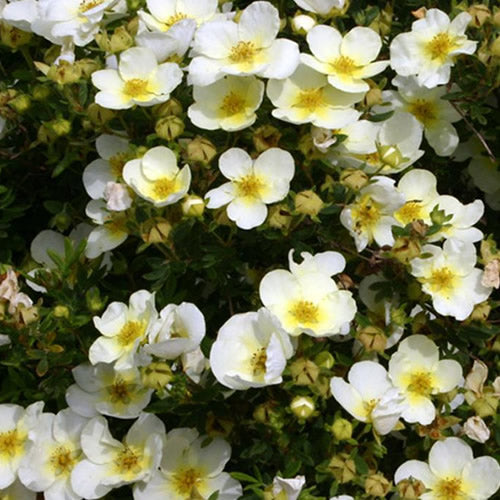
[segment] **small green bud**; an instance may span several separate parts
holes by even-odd
[[[352,436],[352,429],[353,431],[352,425],[348,420],[341,418],[337,418],[334,422],[331,427],[331,431],[336,439],[339,441],[350,439]]]
[[[334,365],[335,364],[335,360],[333,356],[330,352],[326,351],[323,351],[316,355],[313,362],[321,368],[331,369]]]
[[[24,94],[18,94],[14,99],[9,102],[9,106],[19,113],[23,113],[29,109],[31,105],[31,100],[29,96]]]
[[[93,313],[97,313],[101,311],[105,304],[100,295],[100,291],[97,287],[93,287],[88,289],[85,295],[86,304],[89,311]]]
[[[306,190],[298,193],[295,198],[295,209],[298,213],[313,216],[317,216],[324,206],[324,204],[320,197],[312,190]]]
[[[366,494],[371,496],[385,498],[391,489],[391,482],[386,479],[382,474],[379,473],[368,476],[365,481],[365,490]]]
[[[306,420],[312,417],[315,413],[315,405],[313,399],[309,397],[303,396],[297,396],[291,401],[290,407],[295,416],[302,420]]]
[[[295,384],[300,386],[311,385],[315,383],[319,375],[320,371],[319,367],[312,361],[304,358],[297,358],[290,366],[290,373],[294,380]]]
[[[171,141],[180,136],[184,132],[185,126],[184,121],[179,117],[174,115],[170,115],[159,119],[156,123],[155,127],[155,131],[158,136],[164,140]]]
[[[54,307],[53,313],[55,317],[60,318],[65,318],[65,319],[69,318],[70,312],[68,306],[58,305]]]
[[[37,85],[33,88],[32,92],[32,96],[35,101],[42,101],[46,100],[49,96],[51,92],[51,90],[48,86],[44,85]]]
[[[182,211],[185,216],[192,217],[200,217],[203,215],[205,207],[205,203],[203,199],[196,195],[189,195],[184,198],[181,205]]]

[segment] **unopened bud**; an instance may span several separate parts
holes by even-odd
[[[315,413],[315,406],[314,402],[311,397],[301,396],[297,396],[291,401],[290,407],[292,411],[299,419],[306,420],[312,417]]]
[[[96,60],[88,58],[78,60],[74,65],[81,70],[82,77],[86,78],[90,78],[93,73],[101,68],[101,66]]]
[[[292,220],[292,217],[289,211],[287,206],[282,204],[270,206],[267,222],[270,227],[277,229],[284,230],[288,229]]]
[[[321,368],[330,369],[334,366],[335,362],[335,360],[333,356],[330,352],[326,351],[322,351],[316,355],[314,359],[314,363]]]
[[[380,328],[373,326],[367,326],[361,330],[357,338],[363,345],[367,351],[383,352],[385,350],[387,342],[387,338],[384,332]]]
[[[145,367],[141,368],[141,373],[142,381],[143,385],[152,389],[159,390],[163,389],[168,384],[169,384],[173,377],[172,372],[169,365],[163,362],[154,362]]]
[[[369,90],[366,94],[364,98],[364,101],[367,107],[372,107],[376,105],[382,104],[383,101],[382,96],[382,92],[379,88],[375,87]]]
[[[133,46],[134,44],[134,39],[124,26],[118,26],[115,30],[109,40],[109,48],[110,52],[114,53],[123,51]]]
[[[11,48],[15,49],[30,42],[32,37],[32,33],[21,30],[15,27],[2,22],[0,21],[0,39],[3,44]]]
[[[185,128],[184,121],[179,117],[174,115],[170,115],[159,119],[156,123],[155,127],[155,131],[158,136],[163,139],[167,141],[172,141],[183,133]]]
[[[47,78],[57,83],[62,85],[75,83],[80,79],[82,75],[82,71],[81,67],[77,66],[76,64],[72,64],[66,61],[62,60],[58,65],[52,65],[49,70],[47,74]]]
[[[339,483],[345,483],[349,482],[354,479],[357,475],[356,471],[355,462],[350,458],[348,454],[344,453],[340,453],[340,454],[333,456],[329,463],[328,468],[332,474]]]
[[[192,140],[187,143],[186,152],[186,157],[187,161],[198,162],[206,165],[210,163],[212,159],[216,156],[217,150],[214,144],[208,139],[201,136],[197,136]]]
[[[14,109],[17,113],[23,113],[29,109],[31,105],[31,100],[29,96],[24,94],[18,94],[14,99],[9,102],[9,106]]]
[[[183,112],[182,104],[178,100],[174,98],[170,98],[169,100],[163,103],[154,106],[152,110],[153,114],[156,118],[160,118],[171,115],[180,116]]]
[[[317,23],[316,19],[313,16],[304,14],[296,14],[291,21],[291,26],[294,33],[301,35],[306,35],[310,29],[312,29]]]
[[[161,218],[155,218],[147,221],[143,225],[142,229],[141,236],[144,242],[149,243],[158,243],[165,242],[168,238],[172,227],[169,221],[165,219]]]
[[[102,107],[96,103],[93,103],[88,106],[87,111],[87,115],[92,122],[97,125],[103,125],[113,119],[116,113],[112,110]]]
[[[206,419],[205,427],[205,431],[208,436],[213,437],[227,437],[231,432],[234,426],[234,422],[228,419],[224,418],[217,417],[210,411]]]
[[[359,190],[366,185],[368,181],[368,175],[361,170],[357,169],[346,169],[341,172],[340,178],[340,183],[345,186],[346,186],[355,191]]]
[[[299,213],[307,215],[314,216],[318,215],[324,206],[324,204],[320,197],[314,192],[310,190],[298,192],[295,198],[295,210]]]
[[[483,4],[477,4],[469,6],[468,12],[472,18],[470,24],[477,28],[481,27],[485,22],[491,18],[491,12],[487,6]]]
[[[260,127],[255,131],[252,137],[255,149],[260,153],[268,149],[273,147],[277,147],[282,136],[279,130],[275,127],[267,124]]]
[[[295,384],[303,386],[307,385],[311,385],[315,383],[319,375],[320,371],[319,367],[312,361],[304,358],[297,358],[290,366],[290,373],[294,380]]]
[[[380,159],[384,164],[389,166],[393,168],[396,168],[403,163],[405,159],[397,146],[393,145],[382,145],[378,147],[378,151]]]
[[[67,306],[59,305],[58,305],[54,307],[54,311],[53,312],[55,317],[60,318],[69,318],[70,312]]]
[[[410,260],[419,256],[421,252],[421,246],[419,242],[413,238],[407,237],[398,237],[393,245],[391,253],[394,258],[405,264],[409,263]]]
[[[391,483],[381,474],[374,474],[367,477],[365,481],[365,490],[366,494],[377,497],[385,498],[389,492],[391,488]]]
[[[476,399],[471,405],[474,410],[479,417],[484,418],[490,416],[495,416],[497,411],[498,405],[498,398],[492,394],[484,394],[483,397]]]
[[[408,479],[405,479],[399,482],[396,487],[398,492],[402,499],[407,500],[416,500],[420,498],[427,489],[425,485],[419,480],[412,478]]]
[[[203,199],[196,195],[189,195],[184,198],[181,205],[182,211],[185,216],[192,217],[200,217],[203,215],[205,207],[205,203]]]
[[[86,305],[90,312],[95,313],[100,312],[103,308],[105,304],[100,295],[100,290],[96,287],[90,287],[85,294]]]
[[[42,101],[46,100],[49,96],[51,92],[50,88],[48,86],[42,85],[37,85],[33,88],[32,92],[32,96],[35,101]]]
[[[341,418],[336,419],[331,427],[331,431],[336,439],[339,441],[351,439],[352,435],[352,429],[353,431],[352,425],[348,420]]]

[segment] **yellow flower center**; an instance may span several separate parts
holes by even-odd
[[[114,463],[118,472],[122,474],[129,474],[136,473],[140,471],[140,465],[141,455],[137,453],[132,449],[126,446],[118,455]]]
[[[457,500],[465,496],[461,489],[462,483],[461,479],[457,478],[447,478],[438,482],[436,489],[437,497],[441,500]]]
[[[445,31],[434,36],[431,41],[427,43],[425,48],[432,60],[436,59],[443,63],[445,62],[450,52],[457,48],[457,46],[454,38],[447,33]]]
[[[244,41],[240,41],[237,45],[233,46],[230,53],[229,58],[233,63],[248,63],[248,64],[252,62],[257,52],[257,50],[252,42]]]
[[[225,96],[219,108],[223,115],[227,117],[240,113],[245,110],[246,104],[246,99],[242,96],[235,93],[231,91],[230,93]]]
[[[118,178],[122,176],[122,172],[125,164],[129,159],[129,153],[117,153],[108,160],[110,167],[112,173],[114,177]]]
[[[264,347],[254,352],[250,361],[253,371],[253,376],[257,376],[265,374],[266,370],[266,363],[267,359],[266,348]]]
[[[113,218],[107,219],[105,223],[106,228],[114,235],[120,234],[127,231],[126,226],[126,218],[122,216],[117,214],[113,214]]]
[[[4,458],[12,458],[19,454],[23,449],[26,438],[20,435],[17,429],[14,429],[6,432],[0,433],[0,457]]]
[[[162,178],[154,181],[154,185],[152,190],[153,192],[153,198],[157,200],[163,200],[167,198],[172,194],[176,192],[176,182],[175,178],[171,179],[167,178]]]
[[[264,184],[260,178],[252,174],[249,174],[239,179],[236,183],[237,187],[238,195],[242,197],[248,197],[255,198],[259,196],[260,192],[264,186]]]
[[[138,98],[147,94],[148,82],[149,81],[137,78],[126,80],[124,88],[124,93],[131,98]]]
[[[418,99],[410,104],[407,110],[412,114],[426,127],[431,125],[437,118],[436,107],[433,102],[422,99]]]
[[[356,63],[349,57],[343,56],[339,56],[331,65],[335,71],[344,75],[351,75],[356,68]]]
[[[130,387],[128,383],[118,376],[113,383],[107,390],[110,399],[112,403],[120,403],[127,404],[131,401],[130,392]]]
[[[128,321],[122,328],[118,335],[118,342],[123,346],[127,346],[133,343],[137,339],[142,337],[145,331],[145,326],[143,322],[133,321]]]
[[[407,388],[408,390],[421,396],[427,396],[432,393],[433,388],[432,377],[430,373],[426,372],[417,372],[410,375],[410,382]]]
[[[201,481],[200,473],[196,469],[191,468],[180,471],[173,476],[175,488],[179,494],[186,498],[198,498],[196,495],[197,492],[196,489],[197,484]]]
[[[355,226],[357,229],[372,228],[379,220],[381,216],[379,205],[371,199],[370,195],[366,195],[360,199],[358,203],[353,206],[352,211],[352,216],[355,221]]]
[[[103,0],[81,0],[79,8],[79,12],[82,13],[86,12],[100,5],[105,1]]]
[[[68,476],[75,466],[76,458],[81,454],[78,452],[75,453],[63,446],[59,446],[61,447],[57,447],[50,457],[50,463],[55,472],[56,477],[63,474]]]
[[[447,293],[451,292],[454,286],[455,276],[453,272],[449,268],[445,267],[433,271],[430,277],[424,280],[424,282],[428,283],[432,292],[442,292]]]
[[[363,406],[366,413],[367,420],[371,422],[371,414],[378,402],[378,399],[371,399],[371,400],[363,402]]]
[[[312,324],[318,322],[319,307],[312,302],[308,301],[301,300],[301,301],[296,302],[290,311],[290,313],[299,323],[304,324]]]
[[[163,23],[163,30],[166,31],[175,24],[180,21],[184,19],[187,19],[188,17],[186,14],[182,13],[177,13],[167,18]]]
[[[409,201],[398,210],[394,214],[395,219],[399,222],[405,225],[413,221],[424,218],[422,206],[419,202],[415,201]]]
[[[298,96],[294,106],[307,109],[309,112],[313,112],[318,108],[320,108],[324,105],[323,90],[321,87],[316,89],[311,89],[303,91]]]

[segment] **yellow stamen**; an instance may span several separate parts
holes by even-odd
[[[201,480],[199,472],[193,468],[189,468],[179,472],[174,475],[174,482],[175,488],[179,494],[186,498],[192,498],[193,496],[194,490],[196,490],[196,486]]]
[[[453,290],[455,279],[455,275],[449,268],[445,267],[433,271],[430,277],[423,280],[424,282],[428,283],[432,292],[443,293],[448,293]]]
[[[118,178],[122,176],[122,172],[125,164],[129,159],[130,155],[127,153],[117,153],[108,160],[110,167],[112,173],[114,177]]]
[[[20,435],[17,429],[13,429],[6,432],[0,433],[0,458],[7,459],[15,457],[18,454],[23,450],[26,438]]]
[[[79,12],[83,13],[88,11],[104,3],[104,0],[81,0],[79,8]]]
[[[352,217],[355,222],[355,225],[357,229],[371,228],[377,224],[381,216],[379,205],[368,195],[364,195],[352,208]]]
[[[433,389],[433,383],[431,374],[427,372],[416,372],[410,375],[410,383],[407,388],[408,390],[421,396],[427,396],[431,394]]]
[[[244,197],[250,197],[254,198],[259,196],[260,192],[264,186],[264,184],[260,178],[252,174],[250,174],[239,179],[236,183],[239,196]]]
[[[122,328],[118,335],[118,339],[119,343],[123,346],[127,346],[133,343],[137,339],[142,337],[145,331],[145,326],[142,322],[132,321],[128,321]]]
[[[110,399],[112,403],[118,403],[127,404],[131,401],[130,392],[130,387],[128,383],[118,376],[110,387],[108,387],[107,392],[109,393]]]
[[[431,41],[427,43],[425,48],[432,60],[436,59],[443,63],[445,62],[450,52],[457,48],[457,45],[454,38],[447,33],[445,31],[434,36]]]
[[[319,307],[311,302],[302,300],[295,303],[291,309],[290,314],[295,317],[298,323],[305,324],[312,324],[318,322]]]
[[[130,447],[125,447],[119,454],[114,463],[116,468],[118,472],[124,475],[139,472],[140,466],[141,455],[136,453]]]
[[[298,96],[294,106],[307,109],[310,112],[314,112],[315,110],[324,106],[323,90],[321,87],[316,89],[311,89],[303,91]]]
[[[167,198],[172,194],[176,192],[177,188],[175,178],[171,179],[167,178],[162,178],[154,181],[153,193],[153,197],[158,200],[163,200]]]
[[[356,68],[356,63],[350,58],[345,56],[341,56],[331,63],[331,65],[335,71],[344,75],[351,75]]]
[[[433,102],[422,99],[417,99],[408,106],[408,111],[412,114],[426,127],[431,125],[437,118],[436,107]]]
[[[76,459],[80,453],[75,453],[63,446],[59,446],[61,447],[57,447],[50,457],[50,463],[54,470],[56,476],[63,475],[69,475],[73,469],[75,465]]]
[[[240,41],[237,45],[233,46],[230,53],[229,58],[233,63],[245,63],[250,64],[253,60],[256,54],[257,50],[252,42]]]
[[[437,496],[440,500],[457,500],[463,498],[466,496],[462,491],[461,486],[462,486],[462,482],[460,478],[447,478],[440,481],[435,489]]]
[[[136,98],[141,97],[148,93],[147,90],[149,82],[145,80],[137,78],[126,80],[123,93],[132,98]]]
[[[250,362],[253,370],[253,376],[257,376],[265,374],[266,370],[266,363],[267,359],[266,348],[263,347],[255,352],[253,354]]]
[[[231,91],[230,93],[225,96],[223,100],[219,109],[226,117],[234,115],[240,113],[245,110],[246,104],[246,99],[242,96],[235,93]]]
[[[164,31],[166,31],[175,24],[180,21],[184,19],[187,19],[188,17],[186,14],[182,13],[177,13],[172,16],[171,16],[164,21],[163,24]]]
[[[402,224],[406,225],[413,221],[424,218],[422,206],[419,202],[415,201],[409,201],[398,210],[394,214],[395,219]]]

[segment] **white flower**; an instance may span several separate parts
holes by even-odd
[[[299,49],[297,43],[286,39],[276,39],[280,26],[279,12],[271,3],[263,1],[254,1],[242,11],[238,24],[230,20],[218,20],[203,24],[196,32],[193,44],[193,51],[194,57],[189,66],[189,82],[196,86],[203,86],[211,84],[225,75],[255,75],[267,78],[285,78],[292,74],[299,62]]]
[[[109,363],[116,361],[115,370],[126,370],[134,367],[134,359],[140,343],[147,337],[150,327],[157,317],[154,301],[154,295],[144,289],[130,295],[129,305],[119,302],[112,302],[106,309],[101,317],[94,316],[93,320],[96,328],[103,335],[94,341],[89,350],[89,360],[93,365],[100,362]]]
[[[151,479],[142,482],[134,486],[134,500],[182,500],[192,498],[207,500],[214,492],[218,491],[218,500],[236,500],[242,496],[242,485],[223,470],[231,455],[231,447],[226,441],[219,437],[213,438],[209,444],[204,445],[207,436],[200,436],[196,430],[187,428],[179,428],[171,430],[167,435],[163,456],[159,471],[155,471]]]
[[[104,69],[92,73],[92,83],[101,91],[96,94],[95,101],[104,108],[117,109],[128,109],[135,105],[144,106],[150,106],[167,101],[170,97],[170,93],[182,82],[182,71],[176,63],[165,63],[158,65],[154,52],[145,47],[133,47],[121,53],[118,69]]]
[[[219,162],[219,168],[223,175],[231,181],[206,193],[205,198],[208,199],[207,208],[218,208],[228,203],[227,212],[228,217],[235,222],[237,226],[243,229],[250,229],[261,225],[266,219],[268,210],[266,205],[283,200],[289,192],[290,184],[295,172],[294,160],[291,154],[278,148],[271,148],[262,153],[255,161],[243,150],[239,148],[232,148],[221,155]]]
[[[397,35],[390,44],[390,58],[391,66],[398,75],[405,76],[416,75],[419,85],[424,85],[429,88],[448,83],[452,66],[458,54],[471,54],[475,51],[477,42],[468,40],[464,33],[472,17],[465,11],[458,15],[450,22],[448,15],[438,9],[429,9],[426,13],[425,17],[412,23],[412,32]]]
[[[114,182],[108,182],[105,189],[104,194],[104,198],[106,201],[106,208],[110,211],[122,211],[126,210],[132,206],[132,200],[128,191],[127,187],[122,184]]]
[[[489,429],[481,417],[477,416],[473,416],[468,418],[463,427],[464,432],[466,436],[475,441],[481,443],[485,443],[489,439],[491,434]]]
[[[433,245],[425,245],[422,249],[423,253],[432,254],[427,258],[416,258],[411,261],[411,272],[422,285],[422,290],[432,297],[433,306],[438,313],[448,316],[452,316],[461,321],[467,318],[472,312],[475,305],[487,299],[492,289],[481,285],[482,271],[474,267],[476,262],[476,250],[472,243],[451,238],[445,241],[442,249]]]
[[[342,9],[345,4],[345,0],[293,0],[299,7],[312,12],[326,16],[334,9]]]
[[[358,420],[372,423],[377,433],[381,435],[388,434],[395,427],[405,408],[404,404],[404,398],[392,384],[384,367],[374,361],[362,361],[354,364],[348,372],[348,384],[341,377],[332,377],[330,385],[332,394],[342,407]]]
[[[93,418],[83,429],[81,437],[82,448],[87,458],[78,463],[75,467],[71,479],[72,487],[77,494],[86,499],[92,499],[101,498],[114,488],[133,483],[141,480],[148,481],[160,465],[165,437],[165,426],[159,418],[151,414],[143,413],[133,424],[122,442],[115,440],[110,433],[106,419],[102,417]]]
[[[142,385],[140,373],[135,367],[129,370],[115,371],[112,365],[100,363],[96,365],[82,364],[76,367],[72,371],[76,384],[71,385],[66,392],[66,401],[73,411],[82,416],[92,418],[100,414],[125,419],[138,417],[143,409],[149,404],[153,390],[147,388]]]
[[[293,478],[283,478],[279,476],[275,476],[273,480],[271,493],[272,492],[274,498],[282,500],[297,500],[298,497],[302,489],[306,482],[305,477],[301,475],[299,475]]]
[[[349,330],[349,324],[356,312],[356,305],[351,293],[345,290],[339,290],[332,276],[341,272],[345,266],[345,259],[340,253],[330,251],[312,255],[306,252],[301,253],[304,262],[297,264],[293,261],[293,249],[289,254],[290,272],[285,270],[275,270],[266,274],[260,284],[259,291],[261,300],[266,308],[278,317],[284,329],[291,335],[296,336],[302,333],[317,337],[329,336],[337,334],[346,335]]]
[[[91,200],[86,207],[86,215],[98,226],[91,229],[87,239],[87,245],[85,249],[85,256],[90,259],[93,259],[108,251],[112,250],[122,244],[128,237],[127,221],[125,213],[109,211],[107,207],[107,202],[103,199]]]
[[[437,394],[449,392],[458,386],[463,379],[461,366],[456,360],[439,360],[439,349],[433,341],[422,335],[412,335],[399,343],[397,352],[392,355],[389,364],[389,375],[394,386],[398,388],[405,398],[407,406],[402,415],[403,419],[411,423],[417,422],[423,425],[428,425],[434,420],[436,412],[430,396]]]
[[[146,4],[150,14],[140,9],[138,12],[139,17],[147,26],[150,30],[163,32],[168,31],[182,21],[187,19],[194,21],[195,27],[211,19],[216,13],[218,4],[217,0],[205,0],[201,2],[198,0],[147,0]]]
[[[152,327],[148,337],[148,341],[144,348],[144,352],[166,359],[173,359],[177,358],[183,354],[197,349],[205,335],[206,329],[204,317],[201,311],[192,303],[183,302],[179,305],[169,304],[160,311],[159,318]]]
[[[38,6],[39,12],[37,17],[31,24],[31,28],[33,32],[44,37],[53,43],[62,46],[69,37],[76,46],[84,46],[90,43],[99,29],[99,24],[103,17],[105,10],[113,6],[117,0],[44,0],[38,2]]]
[[[40,18],[39,5],[38,0],[18,0],[7,3],[1,11],[0,9],[0,18],[10,25],[27,32],[31,32],[32,30],[31,26],[34,21]]]
[[[27,407],[26,410],[20,406],[11,404],[4,404],[0,405],[0,489],[6,488],[12,484],[16,480],[18,469],[22,460],[32,445],[31,439],[35,436],[38,423],[44,404],[43,402],[37,402]]]
[[[355,242],[358,252],[362,251],[366,246],[374,241],[380,246],[391,246],[394,242],[391,227],[397,223],[392,214],[404,204],[404,196],[398,192],[394,185],[394,180],[380,176],[375,176],[372,183],[361,189],[354,202],[343,209],[340,215],[340,220],[343,226],[348,229]]]
[[[210,367],[216,378],[221,384],[232,389],[243,390],[253,387],[261,387],[281,383],[282,379],[282,373],[286,365],[286,360],[293,355],[294,350],[288,334],[281,328],[279,322],[266,309],[262,308],[257,312],[251,312],[233,315],[220,329],[216,340],[212,346],[210,356]]]
[[[110,182],[118,182],[122,177],[123,167],[128,160],[133,158],[133,154],[129,142],[126,138],[115,135],[103,134],[96,139],[96,148],[100,158],[93,161],[85,167],[83,174],[83,183],[88,195],[94,200],[105,199],[106,188]]]
[[[294,32],[299,34],[306,33],[315,26],[317,25],[317,21],[311,16],[305,14],[301,14],[297,13],[291,20],[291,25]]]
[[[459,138],[456,130],[452,123],[461,120],[461,116],[450,103],[442,98],[448,91],[445,85],[430,89],[418,84],[417,78],[413,76],[406,77],[398,76],[391,82],[398,87],[398,91],[384,91],[381,96],[385,104],[376,108],[378,111],[382,112],[394,109],[398,112],[405,112],[410,113],[417,118],[429,144],[439,156],[450,156],[455,150],[459,142]]]
[[[275,118],[296,124],[311,123],[319,127],[338,129],[356,121],[361,114],[352,107],[363,99],[364,93],[344,92],[333,87],[328,82],[328,77],[301,63],[295,72],[288,79],[269,79],[267,86],[267,95],[276,108],[271,112]]]
[[[494,458],[486,456],[473,459],[472,448],[459,438],[451,437],[435,443],[429,453],[429,464],[415,459],[402,464],[396,471],[394,480],[396,484],[405,479],[412,477],[423,482],[428,491],[421,498],[428,500],[458,499],[465,498],[477,500],[485,500],[493,496],[500,486],[500,467]]]
[[[196,384],[200,383],[202,373],[209,368],[209,364],[208,360],[204,355],[200,347],[193,350],[182,354],[181,357],[182,368],[185,374]]]
[[[192,123],[199,128],[210,130],[222,129],[229,132],[241,130],[252,125],[257,118],[256,111],[260,106],[264,95],[264,84],[253,76],[247,77],[227,76],[210,85],[202,87],[194,85],[193,90],[194,103],[188,109],[187,113]]]
[[[156,207],[161,207],[175,203],[181,199],[189,190],[191,179],[191,172],[189,166],[185,165],[181,170],[177,166],[177,159],[174,152],[165,146],[158,146],[149,150],[142,158],[129,161],[126,164],[123,171],[123,177],[125,181],[138,195],[154,204]]]
[[[29,490],[18,480],[17,480],[8,487],[4,489],[0,488],[0,497],[3,500],[36,500],[37,496],[37,493]]]
[[[355,27],[344,36],[335,28],[324,25],[319,25],[311,29],[307,35],[307,41],[313,56],[306,54],[301,54],[301,62],[328,76],[328,82],[334,87],[345,92],[367,92],[370,87],[364,80],[381,72],[389,65],[389,61],[371,62],[376,59],[382,46],[381,38],[374,30],[364,27]]]
[[[16,271],[9,269],[0,284],[0,299],[7,300],[9,303],[8,310],[9,314],[14,314],[20,306],[27,308],[31,307],[33,303],[29,296],[21,292],[18,282]]]
[[[351,496],[347,495],[341,495],[339,496],[332,497],[328,500],[353,500],[355,499]]]
[[[22,461],[19,470],[19,477],[22,483],[31,490],[44,493],[45,500],[72,500],[80,498],[72,489],[70,481],[71,474],[75,466],[83,457],[80,442],[81,431],[89,420],[76,414],[70,409],[61,410],[57,415],[50,413],[43,413],[38,421],[34,443],[29,452]]]

